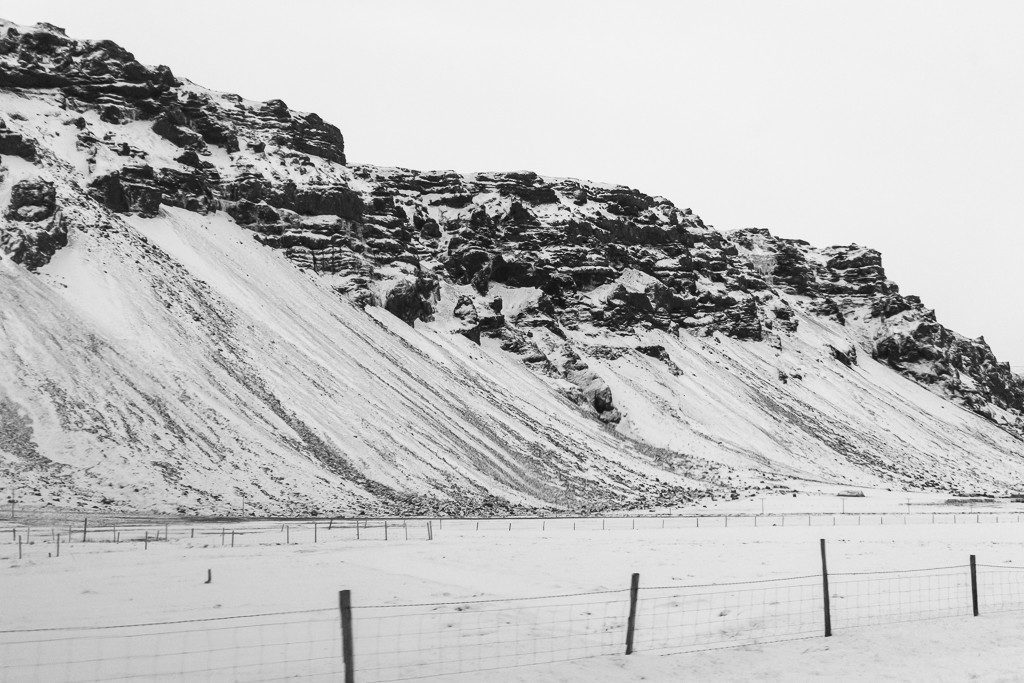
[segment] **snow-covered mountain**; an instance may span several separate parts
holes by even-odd
[[[983,339],[967,339],[943,327],[923,304],[886,279],[878,252],[854,245],[819,249],[757,229],[718,233],[689,210],[626,187],[512,172],[458,174],[348,164],[341,131],[312,114],[203,89],[162,67],[149,68],[111,41],[73,41],[55,26],[0,23],[0,455],[0,473],[21,503],[217,512],[242,501],[255,511],[509,511],[540,507],[575,509],[676,504],[703,495],[742,495],[796,481],[1007,493],[1019,490],[1024,470],[1024,380],[997,361]]]

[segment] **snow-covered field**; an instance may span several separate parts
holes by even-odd
[[[351,589],[356,680],[383,680],[430,676],[451,680],[559,680],[804,678],[822,676],[844,679],[1013,679],[1024,648],[1015,637],[1018,616],[1004,610],[1024,609],[1024,519],[1012,504],[994,504],[985,510],[913,500],[909,516],[901,512],[893,495],[846,500],[847,514],[838,513],[835,497],[767,498],[768,515],[750,514],[751,501],[725,503],[696,517],[579,519],[448,520],[389,522],[387,542],[381,521],[351,522],[257,521],[118,525],[93,520],[85,544],[79,519],[70,545],[65,525],[59,559],[50,525],[36,526],[19,562],[14,537],[28,533],[19,525],[13,535],[0,526],[0,606],[0,678],[7,680],[181,679],[258,680],[298,675],[337,678],[342,667],[338,591]],[[823,638],[820,538],[827,540],[833,637]],[[634,655],[624,656],[630,574],[640,573]],[[977,555],[980,617],[972,618],[968,558]]]

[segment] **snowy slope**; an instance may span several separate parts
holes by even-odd
[[[528,172],[462,174],[346,165],[340,132],[314,115],[211,91],[139,63],[115,45],[70,40],[55,28],[0,24],[9,51],[0,57],[0,296],[0,470],[18,501],[211,512],[240,504],[261,511],[509,511],[540,506],[575,508],[661,505],[708,494],[748,495],[788,479],[968,492],[1020,491],[1024,465],[1024,381],[997,362],[982,340],[967,340],[935,323],[934,314],[885,279],[878,253],[852,245],[821,250],[754,229],[727,236],[705,226],[690,210],[621,186],[540,177]]]
[[[85,495],[99,493],[120,504],[213,511],[222,495],[233,505],[243,495],[250,506],[300,510],[378,508],[378,501],[415,493],[497,495],[523,504],[569,504],[642,490],[647,479],[659,476],[680,486],[684,481],[656,468],[620,437],[585,417],[550,386],[521,366],[459,337],[411,329],[385,312],[364,314],[336,295],[319,279],[299,272],[273,252],[256,244],[224,215],[204,217],[171,208],[154,219],[134,219],[126,231],[99,236],[81,233],[37,276],[3,261],[1,384],[9,412],[22,416],[23,436],[17,443],[31,458],[4,459],[24,488],[40,486],[40,501],[56,500],[64,486]]]

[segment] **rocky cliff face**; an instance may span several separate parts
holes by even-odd
[[[114,43],[73,40],[46,23],[29,28],[0,23],[0,90],[19,104],[0,119],[3,217],[0,221],[0,251],[27,269],[42,269],[75,232],[102,233],[124,216],[155,217],[170,206],[204,216],[224,211],[256,241],[323,279],[336,294],[362,307],[381,307],[412,326],[424,325],[500,349],[538,374],[559,380],[562,393],[604,424],[619,425],[625,413],[603,367],[625,355],[656,361],[667,378],[686,373],[663,344],[649,343],[649,333],[712,339],[723,337],[780,353],[808,322],[847,327],[846,342],[827,345],[830,357],[849,368],[870,357],[984,417],[1019,439],[1024,435],[1024,381],[996,360],[983,339],[969,340],[943,327],[915,296],[904,296],[885,275],[879,252],[853,245],[815,249],[805,242],[777,238],[761,228],[719,233],[691,211],[627,187],[541,177],[532,172],[454,173],[346,165],[342,133],[313,114],[296,113],[278,100],[262,103],[204,89],[177,77],[166,67],[149,68]],[[779,369],[779,382],[801,382],[800,372]]]

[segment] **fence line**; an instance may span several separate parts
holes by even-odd
[[[472,674],[627,653],[651,653],[693,652],[817,637],[866,627],[930,619],[1024,610],[1024,567],[973,562],[966,564],[897,570],[837,571],[811,574],[744,581],[644,586],[637,576],[622,588],[518,597],[361,605],[347,590],[338,607],[110,625],[80,625],[0,630],[0,680],[64,681],[121,680],[203,677],[258,680],[292,677],[378,681],[410,680]]]
[[[671,529],[687,528],[820,526],[1015,523],[1024,522],[1024,515],[1017,513],[978,512],[947,512],[943,513],[810,513],[779,515],[712,515],[616,517],[426,518],[335,518],[275,522],[239,520],[235,522],[186,521],[155,523],[118,523],[105,518],[102,525],[86,516],[62,524],[15,522],[6,529],[0,526],[0,546],[9,546],[19,559],[47,547],[51,556],[60,556],[60,545],[88,542],[120,543],[125,542],[141,543],[147,550],[149,544],[175,540],[187,540],[214,546],[302,544],[330,540],[433,540],[435,531],[447,530],[468,533],[545,533],[549,530],[604,531]]]

